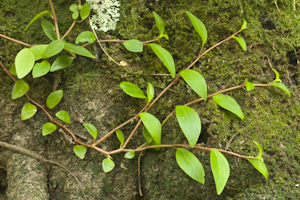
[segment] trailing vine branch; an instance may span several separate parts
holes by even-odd
[[[49,5],[50,3],[51,10],[53,17],[54,22],[56,31],[57,39],[60,40],[60,37],[58,24],[57,19],[54,8],[52,2],[52,0],[49,0]]]

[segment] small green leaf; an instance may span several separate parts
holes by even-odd
[[[272,69],[274,72],[276,76],[276,78],[274,82],[281,82],[283,81],[279,78],[279,74],[277,70],[273,69]]]
[[[260,173],[264,176],[267,181],[268,179],[268,170],[262,159],[258,159],[258,158],[256,159],[247,159]]]
[[[238,41],[238,42],[243,50],[246,51],[246,46],[247,46],[245,41],[243,37],[232,36],[232,38],[233,38]]]
[[[197,142],[200,135],[201,129],[201,123],[199,115],[191,108],[187,106],[181,105],[183,106],[176,106],[175,110],[177,119],[180,126],[191,147],[193,148]]]
[[[52,14],[51,11],[47,10],[43,11],[35,16],[30,22],[24,30],[24,31],[33,23],[37,20],[46,15],[50,15],[52,18]]]
[[[128,152],[123,156],[127,159],[132,159],[136,156],[135,155],[134,151],[129,151],[131,152]]]
[[[57,40],[56,30],[54,25],[50,22],[42,17],[41,20],[41,22],[42,28],[44,32],[49,39],[53,41],[56,40]]]
[[[70,11],[75,12],[79,10],[77,9],[79,9],[77,4],[72,4],[69,8]]]
[[[263,150],[261,145],[255,141],[253,141],[257,146],[259,149],[259,153],[258,157],[262,157],[262,154]]]
[[[155,93],[154,89],[151,83],[148,83],[147,91],[147,95],[148,105],[154,97],[154,93]]]
[[[255,86],[250,82],[246,79],[245,81],[246,83],[246,88],[249,92],[250,91],[255,89]]]
[[[78,5],[79,10],[81,10],[83,6],[82,5]]]
[[[33,54],[35,58],[35,61],[40,59],[43,58],[45,50],[46,49],[48,45],[36,45],[32,47],[31,46],[30,50]]]
[[[85,32],[81,32],[77,37],[75,41],[75,44],[79,44],[80,42],[84,42],[93,43],[96,39],[93,33],[94,32],[88,31],[83,31]]]
[[[270,85],[271,86],[278,87],[279,88],[286,92],[290,97],[291,95],[288,89],[284,84],[279,82],[276,82]]]
[[[201,97],[206,101],[207,99],[207,87],[206,82],[203,76],[198,72],[194,70],[188,69],[184,69],[179,73],[183,78],[188,85]]]
[[[153,10],[153,15],[157,26],[159,31],[159,38],[163,37],[165,29],[165,26],[163,21],[159,15],[155,12]]]
[[[12,66],[11,66],[9,70],[10,74],[14,75],[18,75],[16,73],[15,64],[14,62]]]
[[[145,126],[143,128],[143,134],[147,142],[147,146],[148,145],[153,141],[153,139],[152,137]]]
[[[15,58],[15,66],[17,77],[20,79],[24,77],[28,74],[29,74],[33,67],[35,62],[35,58],[33,53],[27,48],[25,48],[18,52],[18,53]]]
[[[40,63],[36,63],[33,68],[32,73],[33,78],[41,77],[42,76],[46,74],[50,71],[50,63],[46,60],[45,60]]]
[[[79,13],[80,12],[76,11],[72,13],[72,17],[74,21],[75,20],[78,19],[79,15]]]
[[[217,193],[219,195],[221,194],[226,184],[230,174],[230,169],[229,164],[227,160],[223,154],[216,150],[212,149],[210,153],[211,168],[212,168],[213,175],[215,182]]]
[[[29,88],[29,86],[26,82],[22,80],[17,80],[19,81],[15,82],[12,92],[12,99],[15,99],[20,97],[24,95],[28,92]]]
[[[177,163],[182,170],[188,175],[195,180],[203,184],[204,184],[205,180],[204,178],[205,174],[204,169],[201,163],[196,156],[189,151],[185,149],[181,148],[177,148],[176,153],[176,159]]]
[[[203,47],[207,40],[207,31],[205,25],[195,16],[191,13],[187,11],[186,12],[187,14],[190,19],[191,22],[194,27],[200,36],[202,40],[202,47]]]
[[[244,117],[243,113],[238,103],[231,97],[227,95],[221,94],[217,94],[212,97],[215,102],[220,106],[225,109],[235,114],[240,118],[241,118],[243,121]]]
[[[143,112],[139,114],[139,115],[144,125],[156,143],[159,144],[161,143],[161,124],[159,120],[156,117],[149,113]]]
[[[240,30],[243,30],[247,28],[247,21],[244,19],[243,18],[243,23]]]
[[[23,107],[21,113],[21,118],[22,120],[26,120],[30,118],[35,115],[35,114],[37,111],[37,107],[34,105],[30,103],[26,103]]]
[[[45,136],[53,132],[57,129],[57,126],[55,124],[49,123],[45,123],[42,128],[42,135]]]
[[[120,142],[120,146],[122,146],[124,144],[125,140],[125,138],[123,133],[119,128],[116,132],[117,137]]]
[[[127,94],[133,97],[140,98],[147,98],[144,94],[142,90],[137,86],[129,82],[123,81],[125,82],[121,82],[120,85],[121,89]]]
[[[111,171],[115,167],[115,163],[110,159],[109,158],[105,158],[102,162],[102,167],[104,172],[107,173]]]
[[[58,118],[63,121],[69,124],[70,124],[70,118],[69,114],[65,111],[60,111],[55,114],[57,118]]]
[[[87,150],[85,146],[81,145],[78,145],[74,146],[73,150],[76,155],[81,159],[84,159],[85,155]]]
[[[64,47],[64,43],[60,40],[55,40],[53,41],[49,44],[45,50],[44,54],[44,58],[48,58],[53,56],[56,55],[62,51]]]
[[[132,40],[129,40],[123,43],[124,47],[129,51],[134,52],[142,52],[143,50],[143,43],[138,40],[134,39],[130,39]]]
[[[65,42],[65,47],[64,45],[65,50],[72,52],[76,54],[91,58],[95,58],[95,56],[85,48],[81,46],[70,43]]]
[[[90,14],[90,11],[91,9],[88,3],[85,3],[81,9],[80,8],[81,12],[80,10],[80,16],[82,20],[86,19]]]
[[[174,60],[172,56],[167,50],[163,48],[159,45],[154,43],[149,43],[151,44],[148,44],[152,49],[154,52],[164,64],[167,68],[171,74],[174,79],[175,76],[175,65]]]
[[[56,59],[53,63],[50,70],[52,72],[62,69],[63,69],[71,65],[73,61],[73,58],[71,56],[67,55],[62,55],[57,58]]]
[[[96,139],[97,135],[97,130],[95,126],[91,124],[87,123],[82,124],[84,125],[84,126],[92,137],[95,139]]]
[[[53,92],[50,94],[48,96],[46,100],[46,104],[49,109],[53,109],[61,100],[63,96],[63,90],[58,90],[54,92]]]
[[[169,36],[166,34],[164,34],[160,37],[163,37],[167,39],[168,40],[169,40]]]

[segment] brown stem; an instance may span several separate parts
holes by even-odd
[[[140,119],[133,130],[132,131],[131,133],[125,142],[122,146],[121,148],[122,148],[126,147],[129,142],[136,131],[140,124],[141,124],[142,120]]]
[[[31,45],[23,42],[9,37],[2,34],[0,34],[0,37],[3,37],[4,38],[12,41],[26,46],[29,47],[31,47]]]
[[[140,161],[142,154],[142,152],[140,152],[138,159],[138,174],[139,188],[139,192],[140,196],[143,196],[142,191],[141,176]]]
[[[54,8],[52,2],[52,0],[49,0],[49,5],[50,3],[51,10],[53,17],[54,22],[56,31],[57,39],[60,40],[59,27],[58,26],[57,19]]]
[[[102,43],[107,42],[122,43],[123,43],[127,41],[129,40],[100,40],[98,41]],[[153,39],[153,40],[142,42],[145,46],[147,44],[155,41],[159,39]],[[92,43],[87,43],[81,46],[85,47],[91,44]]]
[[[75,25],[76,24],[76,20],[75,19],[66,33],[65,33],[61,39],[62,40],[69,34]]]

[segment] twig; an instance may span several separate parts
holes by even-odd
[[[49,0],[49,5],[50,3],[51,10],[53,17],[54,22],[56,31],[57,39],[60,40],[59,27],[58,26],[57,19],[54,8],[52,2],[52,0]]]
[[[23,45],[29,47],[31,47],[31,45],[23,42],[9,37],[2,34],[0,34],[0,36],[4,38],[12,41]]]
[[[62,40],[68,35],[75,25],[76,24],[76,20],[75,19],[66,33],[65,33],[61,39]]]
[[[282,15],[277,3],[277,1],[274,2],[278,11],[280,15]]]
[[[139,190],[140,196],[143,196],[142,191],[141,178],[141,174],[140,176],[141,172],[140,165],[140,160],[142,155],[142,151],[141,151],[138,158],[138,176],[139,186]]]

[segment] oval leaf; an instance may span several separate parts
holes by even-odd
[[[104,172],[107,173],[111,171],[115,167],[115,163],[110,159],[109,158],[105,158],[102,162],[102,167]]]
[[[154,97],[154,93],[155,93],[154,89],[151,83],[148,83],[147,91],[147,95],[148,105]]]
[[[247,21],[244,19],[243,18],[243,23],[240,30],[243,30],[247,28]]]
[[[46,60],[45,60],[40,63],[36,63],[33,68],[32,74],[33,78],[41,77],[42,76],[46,74],[50,71],[50,63]]]
[[[46,49],[48,45],[36,45],[32,47],[31,46],[30,50],[33,54],[35,58],[35,61],[40,59],[43,58],[45,50]]]
[[[159,38],[163,37],[165,29],[165,27],[164,23],[161,18],[157,13],[153,11],[153,15],[157,26],[159,31]]]
[[[69,114],[65,111],[60,111],[55,114],[57,118],[58,118],[63,121],[69,124],[70,124],[70,119]]]
[[[54,25],[50,22],[42,17],[41,20],[41,22],[42,28],[44,32],[50,40],[55,41],[53,40],[57,40],[56,30]]]
[[[37,20],[46,15],[48,15],[52,16],[52,15],[51,11],[47,10],[46,10],[44,11],[43,11],[35,16],[29,23],[25,29],[24,30],[24,31],[33,23]]]
[[[140,98],[147,98],[144,94],[142,90],[137,86],[129,82],[124,82],[126,81],[120,83],[120,85],[121,89],[127,94],[133,97]]]
[[[143,43],[138,40],[134,39],[130,39],[132,40],[129,40],[123,43],[123,44],[128,51],[135,52],[142,52],[143,50]]]
[[[283,83],[279,82],[276,82],[272,84],[269,86],[274,86],[279,88],[286,92],[290,97],[291,95],[288,89]]]
[[[22,120],[26,120],[30,118],[35,115],[35,114],[37,111],[37,107],[34,105],[30,103],[26,103],[23,107],[21,113],[21,118]]]
[[[123,133],[119,128],[116,132],[117,137],[120,142],[120,146],[122,146],[124,144],[125,140],[125,138]]]
[[[249,91],[253,90],[254,88],[255,90],[255,86],[250,82],[246,79],[245,81],[246,83],[246,89]]]
[[[148,44],[152,49],[156,55],[157,55],[167,68],[171,74],[174,79],[175,76],[175,64],[172,56],[167,50],[163,48],[159,45],[154,43],[150,43],[152,44]]]
[[[75,12],[79,10],[77,9],[79,9],[77,4],[72,4],[69,8],[70,11]]]
[[[194,27],[200,36],[202,40],[202,47],[203,47],[207,40],[207,31],[205,25],[195,16],[191,13],[187,11],[186,12],[187,14],[190,19],[191,22]]]
[[[204,178],[205,174],[204,169],[201,163],[196,156],[189,151],[185,149],[181,148],[177,148],[176,153],[176,159],[177,163],[182,170],[188,175],[195,180],[203,184],[204,184],[205,180]]]
[[[235,36],[233,36],[231,37],[238,41],[239,44],[244,51],[246,51],[246,46],[247,46],[245,41],[244,38]]]
[[[85,3],[81,9],[80,14],[82,20],[86,19],[90,14],[90,11],[91,9],[88,3]]]
[[[191,147],[193,148],[197,142],[200,135],[201,129],[201,123],[199,115],[191,108],[187,106],[181,105],[183,106],[176,106],[175,110],[176,112],[176,117],[181,128]]]
[[[96,39],[93,33],[94,32],[88,31],[83,31],[85,32],[81,32],[77,37],[75,41],[75,44],[79,44],[80,42],[84,42],[93,43]]]
[[[71,65],[73,61],[73,58],[70,56],[66,55],[62,55],[58,57],[53,63],[50,70],[52,72],[62,69],[63,69]]]
[[[127,159],[131,159],[135,157],[135,155],[134,151],[129,151],[131,152],[128,152],[123,156]]]
[[[74,21],[75,20],[78,19],[79,15],[79,13],[80,12],[76,11],[72,13],[72,17]]]
[[[161,124],[159,120],[154,116],[151,114],[149,113],[143,112],[139,114],[139,115],[144,125],[147,129],[150,134],[156,143],[159,144],[161,143]]]
[[[82,124],[84,125],[84,126],[92,137],[95,139],[96,139],[97,135],[97,130],[95,126],[91,124],[87,123]]]
[[[194,70],[188,69],[184,69],[179,73],[183,78],[188,85],[201,97],[206,101],[207,99],[207,87],[206,82],[203,76],[198,72]]]
[[[219,195],[221,194],[226,184],[230,174],[230,169],[229,164],[227,160],[224,156],[223,154],[216,150],[212,149],[210,153],[210,157],[211,167],[213,174],[213,175],[215,182],[217,193]]]
[[[17,77],[20,79],[24,77],[28,74],[29,74],[33,67],[35,62],[35,58],[33,53],[27,48],[25,48],[18,52],[18,53],[15,58],[15,66]]]
[[[63,90],[58,90],[54,92],[53,92],[50,94],[49,95],[46,100],[46,104],[49,109],[53,109],[61,100],[63,96]]]
[[[64,47],[64,43],[60,40],[55,40],[53,41],[49,44],[45,50],[44,54],[44,58],[48,58],[53,56],[56,55],[62,51]]]
[[[12,99],[15,99],[20,97],[24,95],[28,92],[29,88],[29,86],[26,82],[22,80],[17,80],[19,81],[15,82],[12,92]]]
[[[267,181],[268,179],[268,170],[262,159],[247,159],[260,173],[264,176]]]
[[[217,94],[212,97],[215,102],[220,106],[225,109],[235,114],[240,118],[241,118],[243,121],[244,117],[243,113],[238,103],[231,97],[227,95],[221,94]]]
[[[11,66],[9,70],[10,74],[14,75],[18,75],[16,73],[15,64],[14,62],[12,66]]]
[[[85,146],[81,145],[78,145],[74,146],[73,150],[76,155],[81,159],[84,159],[85,155],[87,150]]]
[[[96,57],[85,48],[81,46],[70,43],[65,42],[65,47],[64,45],[65,50],[72,52],[76,54],[91,58],[95,58]]]
[[[51,123],[45,123],[42,128],[42,135],[45,136],[53,132],[57,129],[56,125]]]

